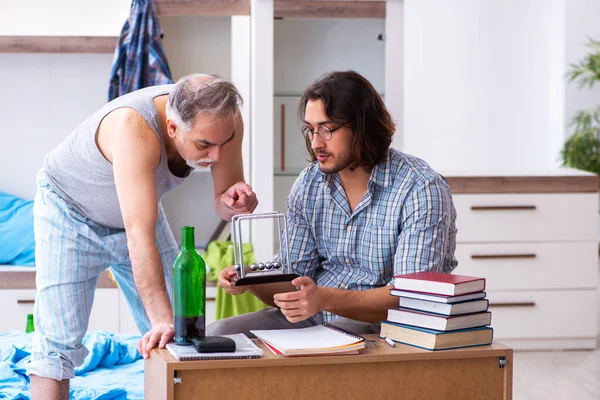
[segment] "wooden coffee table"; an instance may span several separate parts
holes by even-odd
[[[362,350],[360,355],[332,356],[318,356],[287,358],[276,357],[258,341],[265,354],[262,359],[229,360],[177,361],[164,349],[154,349],[145,363],[145,398],[150,400],[233,399],[315,399],[319,398],[352,399],[461,399],[512,399],[513,350],[495,341],[493,345],[441,351],[429,351],[398,344],[393,348],[375,335],[367,335],[367,338],[377,340],[376,348]]]

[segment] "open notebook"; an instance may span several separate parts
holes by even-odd
[[[215,353],[200,353],[192,346],[183,346],[172,343],[168,343],[166,346],[167,350],[179,361],[200,360],[231,359],[238,359],[259,358],[264,354],[262,349],[261,349],[245,335],[241,333],[240,334],[228,335],[223,335],[224,337],[228,337],[234,340],[236,344],[236,348],[235,352]]]
[[[340,354],[357,354],[359,349],[365,348],[365,338],[351,333],[329,324],[324,324],[306,328],[275,330],[251,330],[250,332],[258,338],[277,356],[329,355]]]

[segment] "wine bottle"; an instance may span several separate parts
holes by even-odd
[[[24,331],[27,333],[34,332],[34,321],[33,314],[27,314],[26,330]]]
[[[181,345],[191,345],[192,337],[205,337],[205,306],[206,284],[206,269],[204,261],[195,249],[194,227],[184,226],[182,230],[182,245],[173,267],[173,280],[174,284],[173,295],[175,342]]]

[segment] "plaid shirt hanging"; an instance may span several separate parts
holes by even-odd
[[[133,0],[129,16],[121,32],[115,51],[111,73],[108,97],[109,101],[119,96],[145,87],[171,83],[173,82],[171,74],[161,43],[163,32],[157,17],[156,6],[153,0]]]

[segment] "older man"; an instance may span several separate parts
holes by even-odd
[[[160,204],[161,196],[181,184],[193,168],[210,166],[214,183],[215,206],[219,215],[227,221],[235,214],[253,212],[258,202],[250,186],[244,183],[241,152],[243,124],[239,111],[241,97],[233,84],[217,76],[193,75],[183,78],[175,84],[146,88],[120,97],[107,104],[83,122],[54,150],[48,154],[38,177],[38,188],[34,209],[36,246],[37,292],[35,307],[35,333],[32,360],[28,367],[33,399],[69,399],[69,378],[74,377],[74,367],[81,364],[88,352],[81,342],[86,332],[98,276],[106,269],[110,268],[143,335],[137,347],[145,358],[156,343],[162,348],[174,335],[171,296],[171,268],[178,249]]]

